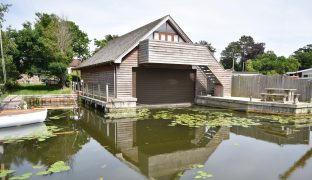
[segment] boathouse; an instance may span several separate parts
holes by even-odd
[[[109,102],[111,107],[133,107],[137,104],[161,104],[184,103],[193,103],[196,95],[212,94],[216,96],[230,96],[231,92],[231,80],[232,72],[224,69],[214,57],[207,47],[193,43],[190,39],[172,18],[170,15],[163,17],[112,40],[91,57],[83,62],[78,68],[81,72],[81,78],[83,82],[83,96],[98,99],[102,98]]]

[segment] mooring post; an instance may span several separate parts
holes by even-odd
[[[108,84],[106,84],[106,101],[108,101],[108,95],[109,97],[108,90]]]
[[[250,103],[252,100],[252,96],[250,96]]]

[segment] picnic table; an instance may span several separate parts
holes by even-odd
[[[298,98],[300,94],[295,94],[295,91],[297,91],[297,89],[278,88],[265,88],[266,92],[267,93],[261,93],[261,96],[263,101],[267,101],[269,99],[273,99],[271,100],[275,101],[277,97],[277,99],[281,98],[282,99],[284,103],[289,102],[294,102],[295,104],[298,103]]]

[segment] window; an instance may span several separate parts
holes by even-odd
[[[159,39],[159,34],[160,33],[156,32],[154,34],[154,39],[155,39],[159,40],[160,38]]]
[[[174,29],[171,24],[167,22],[163,24],[152,34],[152,38],[156,40],[168,41],[175,42],[185,42],[177,33]]]
[[[179,42],[179,36],[178,35],[174,35],[174,40],[172,41],[176,42]]]
[[[167,41],[178,42],[178,35],[174,34],[175,33],[160,32],[155,32],[154,35],[154,39],[157,40]]]

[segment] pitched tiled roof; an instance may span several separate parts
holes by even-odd
[[[71,63],[70,62],[69,67],[76,67],[80,65],[81,64],[81,60],[77,59],[73,59]]]
[[[161,18],[143,26],[130,32],[110,41],[109,41],[108,45],[102,48],[96,53],[91,57],[83,62],[78,68],[81,68],[94,65],[111,62],[115,61],[118,58],[124,53],[137,43],[145,36],[154,28],[166,18],[169,16],[166,16]]]

